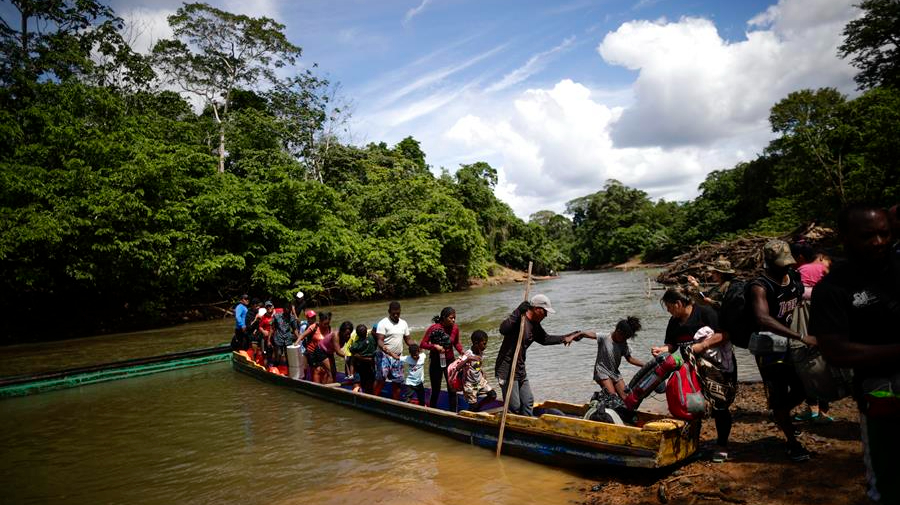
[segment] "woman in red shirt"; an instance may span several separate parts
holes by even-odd
[[[429,351],[429,377],[431,385],[431,393],[429,406],[436,408],[440,392],[442,379],[447,382],[448,394],[448,407],[451,412],[457,412],[457,392],[450,387],[447,372],[447,366],[454,361],[454,348],[461,354],[465,353],[459,341],[459,329],[456,323],[456,311],[451,307],[445,307],[438,316],[433,317],[434,324],[428,327],[419,347]]]

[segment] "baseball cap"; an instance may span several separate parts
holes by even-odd
[[[315,311],[310,309],[305,312],[306,317],[309,318],[315,317],[316,315]]]
[[[266,307],[274,307],[273,301],[267,300],[264,305]]]
[[[785,241],[779,240],[771,240],[765,244],[763,249],[765,262],[780,267],[785,267],[797,263],[791,253],[790,247]]]
[[[297,299],[302,299],[304,297],[304,293],[302,291],[298,291],[295,296],[296,296]]]
[[[530,303],[532,307],[537,307],[545,309],[549,313],[555,313],[556,311],[552,308],[550,300],[546,295],[541,294],[537,294],[531,299]]]
[[[247,294],[243,294],[240,296],[240,300],[249,300],[249,295]]]

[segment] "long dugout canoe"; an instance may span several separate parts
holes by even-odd
[[[23,396],[55,390],[75,387],[102,382],[142,376],[167,371],[196,366],[227,360],[231,354],[231,348],[228,344],[213,347],[94,365],[63,370],[0,378],[0,398]]]
[[[638,426],[623,426],[581,419],[588,406],[563,402],[545,401],[534,406],[537,413],[552,408],[565,415],[543,413],[538,418],[508,414],[503,446],[503,453],[557,466],[595,468],[599,466],[614,466],[636,468],[661,468],[679,463],[695,453],[699,444],[700,421],[684,421],[644,412],[638,413]],[[238,353],[232,355],[233,369],[266,382],[291,389],[303,394],[430,430],[478,446],[495,450],[498,438],[500,413],[491,411],[479,412],[463,411],[456,413],[393,400],[389,398],[351,391],[349,386],[336,383],[323,385],[270,372]],[[460,406],[466,405],[460,397]]]

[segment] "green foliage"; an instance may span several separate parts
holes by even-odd
[[[843,32],[844,42],[839,48],[839,54],[845,58],[852,55],[852,64],[861,71],[854,77],[861,89],[869,89],[881,86],[896,88],[900,87],[900,3],[895,0],[864,0],[858,5],[864,12],[863,16],[849,22]]]

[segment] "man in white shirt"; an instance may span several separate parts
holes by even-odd
[[[375,395],[379,395],[386,382],[392,382],[392,398],[399,401],[404,379],[401,357],[403,353],[403,341],[408,345],[415,343],[411,338],[409,327],[405,320],[400,318],[401,309],[400,302],[392,301],[389,305],[388,316],[377,323],[376,335],[379,349],[376,353],[376,366],[374,390]]]

